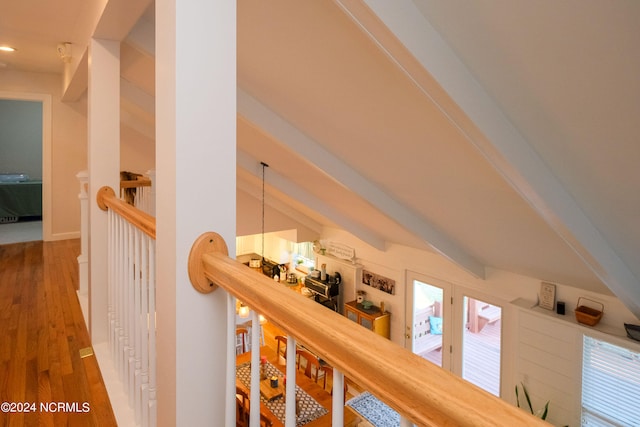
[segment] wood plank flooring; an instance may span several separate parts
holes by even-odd
[[[117,426],[95,355],[81,358],[80,350],[91,345],[76,293],[78,282],[77,257],[80,251],[79,239],[53,242],[28,242],[0,246],[0,403],[11,402],[15,412],[0,411],[0,426]]]
[[[500,396],[500,369],[501,345],[501,319],[491,324],[486,325],[480,332],[476,333],[471,332],[466,328],[463,333],[463,365],[464,378],[496,396]],[[439,366],[442,366],[442,348],[420,355],[424,358]]]

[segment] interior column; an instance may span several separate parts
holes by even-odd
[[[236,42],[235,1],[183,0],[156,0],[156,159],[157,287],[158,419],[160,426],[225,426],[225,390],[226,294],[221,289],[209,294],[199,294],[188,280],[187,261],[192,244],[205,231],[216,231],[226,240],[230,255],[235,256],[236,212]]]
[[[88,159],[89,181],[89,220],[89,323],[91,338],[94,344],[108,341],[107,272],[107,212],[101,211],[96,202],[96,194],[101,187],[109,186],[119,193],[120,142],[120,42],[97,39],[91,39],[89,46],[88,107]]]

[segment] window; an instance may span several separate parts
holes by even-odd
[[[302,242],[300,243],[294,243],[293,248],[292,255],[293,261],[296,265],[296,269],[301,271],[307,273],[315,267],[315,259],[313,249],[313,242]]]
[[[640,370],[640,353],[587,336],[585,335],[583,345],[582,405],[582,426],[640,426]]]

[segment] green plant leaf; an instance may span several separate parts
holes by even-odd
[[[545,421],[548,414],[549,405],[550,401],[547,401],[544,407],[544,410],[540,416],[540,418]]]
[[[547,401],[543,408],[537,411],[534,411],[532,405],[530,397],[524,383],[521,382],[522,389],[528,406],[531,413],[532,414],[544,420],[547,418],[549,409],[550,401]],[[521,407],[520,402],[520,397],[519,388],[516,384],[515,389],[517,407],[519,408]]]
[[[526,400],[531,413],[531,414],[535,414],[533,409],[531,401],[527,390],[524,384],[525,383],[521,383]]]

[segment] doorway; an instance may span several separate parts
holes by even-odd
[[[51,115],[52,105],[51,96],[47,94],[0,92],[0,100],[4,105],[3,116],[5,120],[20,121],[12,117],[8,118],[9,113],[26,108],[35,108],[39,113],[27,127],[32,132],[38,132],[34,143],[37,147],[27,148],[18,144],[16,148],[17,135],[13,131],[3,125],[3,141],[13,141],[3,145],[4,149],[15,150],[14,154],[8,157],[13,159],[9,166],[3,165],[0,169],[0,173],[12,173],[29,175],[29,181],[24,187],[30,187],[29,193],[37,192],[31,187],[36,187],[40,194],[39,203],[40,218],[33,218],[39,215],[30,215],[31,211],[27,212],[25,220],[37,220],[23,222],[19,219],[13,218],[4,218],[3,244],[21,241],[38,240],[52,240],[51,225],[51,192],[50,188],[51,178]],[[37,161],[28,161],[25,157],[33,155],[33,151],[37,151]]]
[[[500,397],[501,365],[502,307],[486,302],[487,298],[462,287],[412,272],[407,273],[407,298],[405,346],[418,355],[436,365],[453,373],[495,395]]]
[[[444,304],[445,296],[450,294],[450,287],[445,283],[437,283],[432,280],[426,280],[422,278],[414,277],[409,281],[412,291],[407,293],[412,295],[411,302],[408,306],[407,331],[407,347],[423,358],[445,369],[449,369],[450,363],[449,352],[445,350],[443,358],[443,349],[449,348],[450,316],[448,312],[451,304]]]

